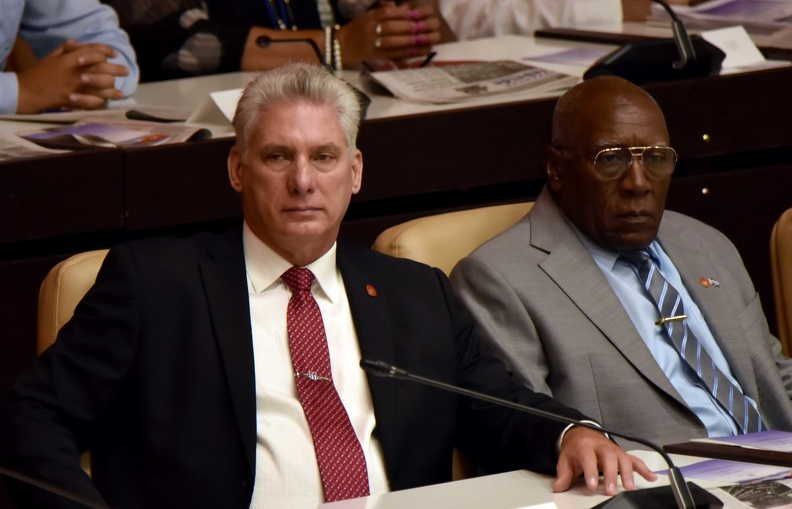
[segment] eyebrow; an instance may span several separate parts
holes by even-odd
[[[276,144],[266,144],[261,147],[260,152],[265,153],[269,152],[278,151],[293,152],[293,148],[286,145]]]
[[[342,147],[338,145],[335,143],[327,143],[318,146],[313,149],[313,151],[333,151],[338,152],[342,151]]]

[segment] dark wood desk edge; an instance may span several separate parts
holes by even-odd
[[[792,467],[792,453],[757,449],[751,449],[734,446],[691,441],[687,442],[667,445],[663,446],[664,450],[669,453],[688,455],[727,460],[781,466],[788,467]]]

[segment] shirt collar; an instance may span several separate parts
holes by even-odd
[[[292,267],[291,263],[286,260],[255,235],[245,221],[243,228],[243,246],[247,273],[253,294],[260,294],[277,284],[282,284],[280,279],[282,274]],[[340,289],[340,276],[336,264],[336,256],[337,244],[333,243],[329,250],[316,260],[306,266],[314,275],[320,290],[331,302],[336,302]]]
[[[573,224],[570,221],[569,224],[583,245],[592,256],[596,260],[603,266],[612,272],[616,263],[619,259],[620,254],[619,252],[604,248],[594,242],[586,235],[582,232]],[[656,265],[659,260],[659,244],[656,238],[650,244],[647,248],[648,253]]]

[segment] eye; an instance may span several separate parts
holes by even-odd
[[[320,167],[324,167],[328,168],[333,166],[336,162],[338,158],[338,155],[332,151],[322,151],[315,153],[312,157],[312,159],[316,165]]]
[[[284,153],[278,152],[273,152],[271,153],[265,154],[264,159],[265,161],[272,162],[286,161],[286,156]]]
[[[610,151],[608,152],[604,152],[600,154],[597,161],[601,164],[609,165],[616,164],[620,163],[622,159],[617,151]]]

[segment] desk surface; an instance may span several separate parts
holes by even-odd
[[[580,483],[567,492],[552,493],[552,478],[525,470],[510,472],[383,494],[320,505],[320,509],[435,509],[439,507],[452,507],[456,509],[514,509],[537,506],[543,509],[577,509],[593,507],[609,498],[602,494],[592,494]],[[665,468],[657,454],[638,450],[635,454],[639,456],[655,471]],[[747,507],[721,490],[713,491],[723,501],[725,509],[738,509]],[[701,459],[673,455],[674,461],[681,466]],[[639,486],[646,487],[657,486],[668,483],[663,479],[651,484],[638,478]]]
[[[501,37],[441,44],[436,47],[436,61],[515,59],[539,55],[575,47],[616,48],[610,45],[552,40],[537,40],[529,36],[510,35]],[[213,91],[245,87],[243,86],[258,73],[246,72],[232,73],[141,84],[133,98],[136,105],[170,107],[193,112]],[[451,110],[559,96],[560,92],[538,94],[528,91],[521,91],[478,98],[460,103],[440,105],[409,103],[378,92],[361,81],[360,73],[356,71],[343,71],[342,78],[368,93],[372,100],[366,118],[370,120]],[[555,64],[547,66],[555,70],[582,77],[585,67]]]

